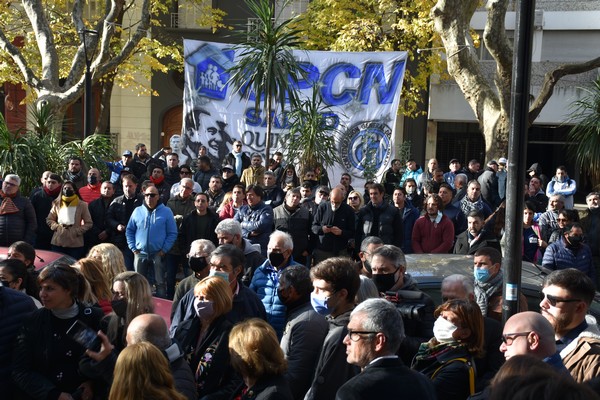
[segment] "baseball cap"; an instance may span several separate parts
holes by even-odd
[[[507,164],[507,159],[505,157],[501,157],[498,161],[499,164],[503,164],[503,165]]]
[[[450,160],[449,164],[457,163],[461,163],[460,162],[458,159],[454,158]]]
[[[230,165],[227,165],[223,166],[221,170],[222,172],[227,169],[232,170],[230,171],[234,171],[234,167]]]
[[[123,156],[127,156],[132,157],[132,152],[129,150],[127,150],[123,152],[122,155]]]

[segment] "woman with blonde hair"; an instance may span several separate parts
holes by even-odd
[[[72,266],[78,269],[90,285],[90,290],[87,296],[82,300],[84,303],[92,305],[97,304],[103,311],[106,316],[112,311],[111,302],[112,297],[111,286],[111,282],[107,277],[99,261],[92,258],[82,258]]]
[[[360,193],[355,190],[351,190],[347,197],[347,204],[351,206],[355,213],[358,213],[360,209],[364,206],[364,201],[363,197]]]
[[[109,281],[109,282],[113,282],[116,276],[121,273],[127,271],[125,264],[123,255],[121,251],[118,247],[111,243],[101,243],[91,248],[88,253],[87,257],[96,259],[100,261],[102,266]]]
[[[230,362],[228,347],[228,337],[233,325],[225,316],[232,310],[233,298],[229,284],[222,278],[215,276],[204,278],[194,286],[194,300],[193,305],[195,316],[177,326],[173,336],[181,346],[192,370],[195,374],[199,398],[206,396],[230,397],[241,384],[241,380],[237,379]]]
[[[111,305],[113,312],[108,317],[108,322],[107,335],[110,341],[118,351],[122,350],[126,345],[125,335],[130,322],[139,315],[154,312],[154,305],[150,285],[144,276],[136,272],[126,271],[116,276],[114,280],[112,290],[113,294]]]
[[[230,192],[226,192],[221,203],[217,209],[216,212],[219,216],[221,212],[222,211],[223,211],[226,205],[228,205],[232,200],[232,195],[233,195],[232,191],[228,191]]]
[[[141,399],[164,400],[186,400],[185,396],[176,391],[173,378],[167,358],[156,346],[148,342],[140,342],[126,347],[119,355],[115,366],[113,382],[110,391],[109,400],[134,400]]]
[[[64,181],[61,194],[53,203],[49,214],[46,219],[47,224],[54,233],[51,242],[53,251],[61,252],[70,256],[76,259],[82,258],[84,254],[84,233],[92,227],[93,223],[88,209],[88,205],[80,198],[77,188],[72,181]]]
[[[287,367],[287,362],[281,349],[274,329],[265,321],[257,318],[253,318],[235,325],[229,336],[229,348],[232,366],[243,378],[245,386],[241,394],[241,399],[271,400],[293,399],[287,380],[283,377]]]

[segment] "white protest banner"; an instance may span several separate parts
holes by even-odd
[[[329,171],[332,184],[338,183],[340,174],[346,171],[361,182],[364,173],[365,163],[369,162],[379,176],[384,172],[395,153],[394,130],[407,57],[407,52],[333,52],[296,50],[294,54],[307,72],[307,78],[299,84],[300,98],[309,98],[316,83],[324,103],[331,111],[328,120],[336,124],[336,140],[342,164]],[[226,70],[236,63],[236,54],[231,44],[184,40],[185,78],[181,164],[196,158],[201,145],[205,145],[215,167],[219,167],[222,161],[231,150],[233,140],[240,139],[247,153],[257,152],[263,155],[266,136],[266,114],[264,110],[255,111],[253,97],[249,100],[241,98],[240,93],[228,83],[229,75]],[[285,152],[285,144],[281,142],[282,133],[286,132],[286,120],[279,104],[274,117],[272,139],[272,151],[279,150]]]

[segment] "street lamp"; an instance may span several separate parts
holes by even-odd
[[[90,69],[93,56],[93,52],[88,54],[86,39],[86,35],[99,35],[97,30],[84,29],[80,31],[84,48],[85,63],[86,65],[85,77],[84,120],[84,138],[88,137],[91,133],[92,129],[92,82]]]

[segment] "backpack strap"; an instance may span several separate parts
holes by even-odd
[[[475,393],[475,370],[472,362],[466,358],[462,357],[449,360],[441,365],[435,370],[431,376],[431,380],[433,380],[440,370],[444,367],[453,362],[458,361],[465,363],[468,368],[469,374],[469,386],[471,396]]]

